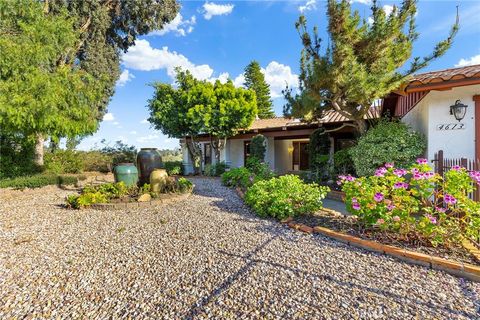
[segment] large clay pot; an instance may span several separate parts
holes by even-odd
[[[164,167],[161,156],[157,148],[141,148],[140,152],[137,155],[137,167],[139,171],[139,181],[140,185],[147,183],[149,183],[150,175],[154,169],[159,169]]]
[[[128,186],[132,186],[137,184],[138,180],[138,171],[134,164],[132,163],[120,163],[115,166],[114,171],[113,169],[114,173],[115,182],[123,182]]]
[[[151,191],[156,193],[160,193],[163,190],[166,183],[166,180],[168,177],[167,171],[164,169],[154,169],[151,174],[150,177],[150,181]]]

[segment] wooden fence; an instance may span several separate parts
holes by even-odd
[[[469,171],[480,171],[480,160],[471,160],[464,158],[456,159],[452,159],[444,158],[443,150],[441,150],[435,153],[435,157],[433,161],[435,166],[435,172],[443,176],[445,172],[451,169],[452,167],[457,165],[465,168]],[[477,185],[476,191],[468,196],[475,201],[480,202],[480,187]]]

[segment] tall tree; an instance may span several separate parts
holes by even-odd
[[[220,162],[220,152],[224,146],[227,138],[236,134],[238,130],[248,128],[253,121],[257,112],[255,95],[253,91],[235,87],[231,81],[223,84],[218,81],[213,84],[207,81],[201,81],[194,78],[189,71],[183,71],[177,68],[176,83],[175,87],[169,84],[159,83],[154,84],[155,92],[153,98],[149,100],[148,106],[150,113],[149,122],[153,124],[156,129],[173,138],[186,139],[186,145],[195,167],[198,167],[201,151],[198,142],[198,134],[209,134],[216,160]]]
[[[410,60],[414,42],[418,37],[416,30],[415,20],[417,0],[403,0],[400,7],[395,6],[389,15],[373,1],[370,21],[362,20],[357,10],[352,13],[349,0],[327,0],[329,48],[322,49],[320,40],[316,26],[311,34],[308,30],[306,18],[301,16],[296,24],[303,46],[301,57],[300,93],[295,94],[288,88],[284,92],[287,102],[284,112],[308,120],[321,118],[325,110],[333,109],[353,122],[359,133],[364,133],[366,129],[365,116],[376,99],[382,98],[391,92],[400,88],[407,82],[413,74],[444,54],[449,49],[458,30],[458,19],[453,25],[447,38],[436,45],[432,53],[422,58],[416,57],[411,60],[409,67],[404,65]]]
[[[258,116],[260,119],[271,118],[275,117],[275,114],[272,108],[273,106],[272,100],[270,98],[270,89],[269,84],[265,81],[265,77],[261,70],[259,63],[256,61],[252,61],[246,67],[244,71],[245,77],[245,81],[244,83],[245,87],[254,91],[256,95],[257,106],[258,112]]]
[[[38,143],[35,149],[35,163],[43,166],[43,142],[46,135],[71,137],[96,131],[98,123],[98,110],[90,107],[101,98],[101,82],[86,71],[67,61],[74,61],[73,52],[80,38],[73,26],[74,22],[64,10],[54,15],[44,13],[40,2],[31,0],[0,1],[0,126],[4,132],[18,133],[36,139]]]
[[[207,87],[208,99],[196,103],[191,115],[202,123],[202,132],[210,135],[211,145],[215,155],[216,162],[219,163],[221,150],[225,147],[227,138],[236,135],[239,130],[248,128],[252,123],[258,113],[256,100],[254,91],[241,88],[236,88],[230,80],[224,84],[217,80],[213,86],[213,95],[210,94],[210,90],[211,84],[206,81],[202,83]]]

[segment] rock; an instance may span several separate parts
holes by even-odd
[[[152,198],[150,194],[146,193],[147,194],[143,194],[136,200],[139,202],[146,202],[151,201]]]

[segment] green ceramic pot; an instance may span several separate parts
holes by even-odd
[[[161,155],[157,148],[141,148],[140,152],[137,155],[137,166],[139,170],[139,182],[141,186],[146,183],[150,183],[150,175],[154,169],[159,169],[164,168]]]
[[[133,186],[137,184],[138,180],[138,171],[136,167],[133,163],[120,163],[115,166],[114,171],[115,182],[123,182],[128,186]]]

